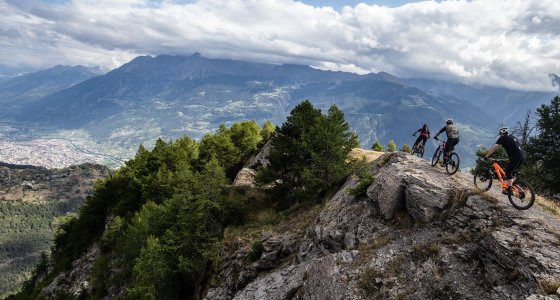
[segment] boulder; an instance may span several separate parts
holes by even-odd
[[[244,186],[253,187],[255,186],[254,177],[256,173],[256,171],[252,169],[248,168],[242,168],[238,173],[233,183],[234,186]]]

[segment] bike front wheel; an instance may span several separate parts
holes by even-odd
[[[493,175],[489,169],[485,168],[486,169],[480,169],[475,172],[474,177],[474,183],[477,188],[484,191],[488,191],[491,188],[493,179]]]
[[[533,205],[535,200],[535,196],[533,188],[530,184],[523,180],[516,180],[513,184],[512,188],[512,192],[508,196],[510,202],[516,209],[523,210],[529,209]]]
[[[435,166],[438,162],[442,151],[441,146],[437,148],[432,158],[431,165],[431,166]]]
[[[458,171],[459,167],[460,160],[458,154],[454,153],[452,153],[449,157],[446,164],[446,171],[451,175],[455,174]]]

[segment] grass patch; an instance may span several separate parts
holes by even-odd
[[[380,282],[376,281],[384,277],[382,271],[374,267],[366,270],[363,274],[358,283],[358,287],[368,294],[372,294],[378,292],[382,285],[382,281]]]
[[[550,277],[546,277],[538,280],[539,289],[542,295],[550,295],[555,294],[558,289],[559,287],[560,289],[560,275],[556,275],[558,276]]]
[[[302,234],[311,223],[315,221],[322,208],[322,204],[306,202],[300,204],[296,204],[287,210],[279,211],[269,205],[273,202],[264,198],[253,198],[252,203],[248,206],[250,210],[248,213],[244,224],[226,227],[224,231],[222,245],[222,253],[229,253],[243,247],[252,247],[252,242],[262,237],[263,232],[270,232],[287,233]]]
[[[537,196],[535,201],[538,206],[547,211],[558,217],[560,217],[560,202],[543,197]]]
[[[390,153],[383,155],[379,164],[382,168],[383,167],[388,164],[391,159],[396,153],[397,152],[394,152]]]
[[[440,242],[435,242],[425,245],[417,245],[413,247],[412,251],[411,256],[413,260],[418,262],[427,260],[430,258],[435,258],[440,253],[441,249],[442,246]]]
[[[469,197],[478,193],[476,190],[468,189],[454,189],[450,191],[449,198],[449,202],[450,204],[452,209],[464,206]]]

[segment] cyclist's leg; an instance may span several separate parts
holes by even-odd
[[[520,166],[523,161],[523,157],[517,156],[513,156],[515,157],[509,157],[508,165],[506,167],[504,171],[505,171],[508,187],[511,187],[513,184],[514,178],[513,180],[513,175],[516,174]]]
[[[419,143],[422,138],[421,134],[416,140],[413,146],[414,149],[418,143]]]
[[[445,157],[448,157],[450,152],[454,149],[455,145],[457,145],[459,141],[457,138],[451,138],[447,141],[445,149],[446,147],[444,154],[445,152]]]
[[[422,146],[425,146],[425,144],[428,138],[427,136],[421,136],[422,138]]]

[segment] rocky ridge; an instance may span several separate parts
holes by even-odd
[[[375,179],[364,196],[354,197],[348,192],[359,184],[357,176],[351,176],[340,190],[326,202],[317,215],[303,231],[279,229],[264,232],[256,242],[262,249],[257,258],[249,259],[255,253],[250,244],[240,243],[225,260],[212,282],[205,299],[560,299],[560,232],[560,223],[557,217],[536,205],[527,211],[517,211],[498,190],[482,193],[475,190],[470,174],[460,172],[450,177],[439,167],[432,168],[427,161],[399,152],[384,155],[372,163],[371,172]]]

